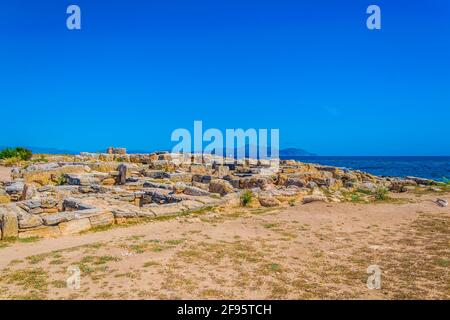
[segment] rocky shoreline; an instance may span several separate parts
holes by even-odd
[[[216,206],[239,206],[266,207],[293,206],[317,201],[330,202],[359,201],[367,202],[386,199],[388,192],[407,192],[422,188],[430,188],[435,191],[442,191],[442,186],[436,181],[414,177],[401,178],[376,176],[363,172],[312,164],[307,164],[292,160],[281,160],[275,168],[270,161],[246,159],[242,160],[222,159],[212,156],[204,156],[199,159],[197,155],[160,152],[148,154],[126,154],[126,150],[109,148],[105,154],[84,153],[74,156],[58,155],[41,157],[13,168],[11,172],[11,181],[0,182],[0,211],[1,239],[39,237],[54,237],[82,232],[91,229],[142,219],[148,219],[183,214]]]

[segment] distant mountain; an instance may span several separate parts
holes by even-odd
[[[293,156],[316,156],[316,154],[311,153],[302,149],[296,148],[287,148],[285,149],[281,149],[279,153],[279,155],[284,157]]]
[[[38,147],[28,146],[20,146],[30,150],[35,154],[70,154],[68,155],[78,154],[78,152],[74,151],[65,150],[53,148]],[[11,147],[4,146],[0,146],[0,150],[2,150],[6,148],[14,148],[19,146],[9,146]]]
[[[305,150],[298,148],[287,148],[279,150],[279,155],[280,157],[284,157],[307,156],[316,156],[316,154],[311,153]],[[234,154],[236,155],[238,151],[244,151],[246,156],[250,155],[249,154],[250,147],[249,145],[245,145],[245,147],[235,148],[234,150]],[[225,155],[229,155],[233,153],[233,150],[229,150],[225,148],[224,147],[223,154]],[[271,147],[267,147],[267,154],[269,157],[272,155],[272,151]]]
[[[66,150],[54,148],[37,147],[27,146],[23,147],[30,149],[33,153],[38,154],[70,154],[68,155],[78,154],[79,152],[71,150]],[[282,157],[308,156],[315,156],[317,155],[299,148],[286,148],[279,151],[279,156]],[[239,150],[245,149],[245,153],[248,157],[250,146],[246,145],[245,147],[237,148],[231,151],[224,148],[223,153],[225,155],[233,153],[236,155]],[[144,154],[145,153],[151,153],[156,151],[144,150],[128,150],[127,153],[129,154],[140,153]],[[272,154],[270,146],[269,148],[268,146],[267,151],[268,156]],[[7,148],[6,146],[0,146],[0,150]]]

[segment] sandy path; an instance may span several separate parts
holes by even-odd
[[[417,215],[416,210],[418,206],[431,208],[431,204],[425,202],[420,204],[410,204],[401,206],[385,205],[370,206],[366,205],[344,204],[334,204],[314,203],[295,208],[285,209],[277,213],[276,220],[272,217],[254,217],[253,221],[246,221],[242,218],[232,221],[226,221],[221,223],[219,228],[202,222],[197,218],[190,218],[190,224],[181,224],[178,219],[166,221],[160,221],[109,230],[100,232],[54,238],[45,239],[32,243],[16,243],[0,251],[0,269],[5,267],[11,260],[23,259],[29,256],[100,242],[114,241],[135,235],[145,235],[165,240],[174,237],[174,230],[178,234],[200,229],[204,234],[213,236],[218,240],[228,240],[237,234],[242,234],[248,238],[264,235],[263,231],[253,233],[250,228],[244,228],[249,224],[256,225],[261,222],[269,223],[281,220],[289,221],[291,218],[314,227],[320,227],[324,225],[335,225],[343,221],[352,221],[350,223],[343,225],[342,229],[350,232],[361,231],[368,225],[377,223],[383,225],[397,225],[414,219]]]
[[[254,299],[277,298],[364,298],[443,297],[442,287],[449,280],[442,278],[442,267],[434,265],[435,261],[446,265],[448,257],[441,256],[448,248],[448,230],[440,226],[450,219],[450,209],[436,206],[432,201],[437,196],[425,195],[420,197],[410,196],[412,203],[396,204],[391,203],[367,204],[342,203],[338,204],[314,203],[256,213],[248,210],[238,209],[231,213],[216,212],[203,215],[182,217],[166,221],[158,221],[100,232],[42,240],[32,243],[14,243],[5,248],[0,248],[0,269],[13,267],[19,270],[47,270],[52,281],[65,281],[65,267],[72,264],[85,265],[91,258],[112,257],[118,260],[97,265],[108,267],[103,271],[96,271],[90,276],[84,277],[84,291],[75,294],[66,288],[53,289],[45,293],[45,298],[145,299],[164,298],[243,298]],[[386,269],[385,291],[369,291],[360,278],[366,278],[366,267],[375,263]],[[49,253],[50,257],[34,263],[26,257]],[[6,286],[10,295],[23,293],[23,289]],[[70,248],[100,243],[100,247],[76,250]],[[411,282],[408,275],[412,272],[419,275],[417,282]],[[415,265],[424,266],[424,270],[408,270]],[[65,249],[60,258],[54,257],[56,251]],[[449,194],[440,197],[450,200]],[[431,287],[429,281],[437,281]],[[90,268],[97,268],[95,262]],[[430,226],[438,230],[428,230]]]
[[[11,260],[22,259],[30,255],[41,254],[99,242],[115,241],[135,235],[144,235],[164,239],[170,239],[178,234],[201,229],[203,233],[218,240],[228,240],[238,234],[247,238],[266,235],[265,231],[247,227],[265,223],[290,220],[307,224],[313,228],[320,228],[326,225],[334,227],[343,232],[357,232],[364,231],[369,225],[377,225],[381,228],[386,227],[398,227],[416,219],[419,213],[434,212],[450,213],[450,208],[441,208],[432,203],[436,196],[425,196],[417,203],[399,204],[378,204],[370,205],[347,203],[334,204],[316,203],[281,210],[274,216],[255,216],[252,220],[241,218],[231,221],[225,221],[215,226],[202,222],[198,217],[187,218],[190,224],[184,224],[185,218],[166,221],[157,221],[139,225],[118,228],[100,232],[54,238],[45,239],[32,243],[16,243],[0,251],[0,268],[5,267]],[[448,195],[446,199],[450,200]]]

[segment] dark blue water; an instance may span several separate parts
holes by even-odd
[[[445,177],[450,179],[450,156],[441,157],[397,156],[296,156],[289,157],[280,157],[283,159],[290,159],[297,160],[302,162],[333,166],[363,171],[380,176],[399,176],[397,177],[414,176],[437,180],[441,180]]]

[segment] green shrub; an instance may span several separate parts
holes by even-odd
[[[351,195],[351,201],[354,202],[359,202],[361,200],[361,196],[359,194],[355,193]]]
[[[240,199],[241,205],[245,207],[246,206],[251,202],[254,196],[252,191],[250,190],[245,190],[241,195]]]
[[[47,163],[50,161],[43,155],[38,156],[40,157],[36,157],[31,160],[34,163]]]
[[[380,188],[377,188],[374,195],[376,200],[384,200],[388,199],[388,191],[387,189],[383,187],[378,187]]]
[[[67,179],[65,175],[66,174],[63,174],[59,175],[56,179],[56,181],[55,181],[57,185],[63,185],[67,183]]]
[[[0,159],[6,159],[17,158],[21,160],[26,161],[30,160],[32,156],[32,154],[31,150],[22,147],[18,147],[14,149],[10,148],[7,148],[1,151],[0,152]]]

